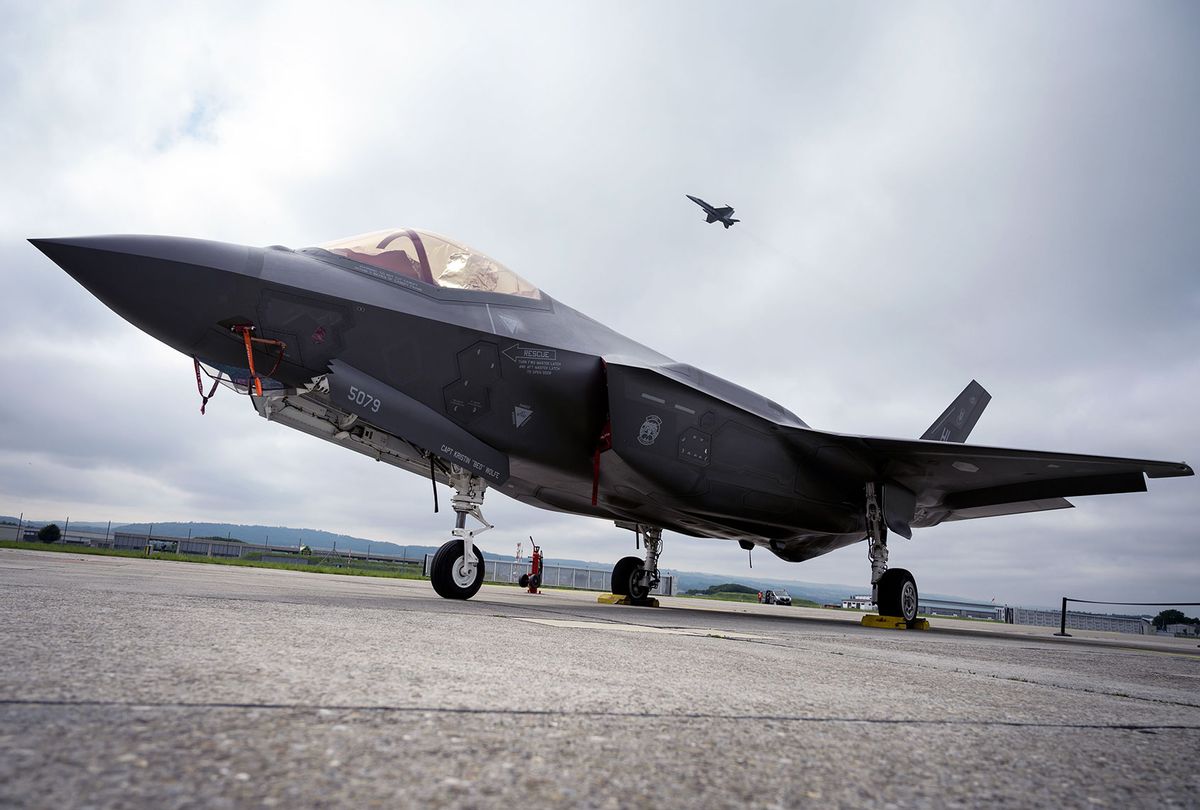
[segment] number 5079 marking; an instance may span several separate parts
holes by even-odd
[[[381,406],[381,400],[355,386],[351,386],[349,390],[348,399],[361,407],[369,407],[373,413],[378,413]]]

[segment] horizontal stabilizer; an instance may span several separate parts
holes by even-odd
[[[961,443],[965,442],[991,398],[990,394],[973,379],[951,404],[925,432],[920,438],[926,440]]]
[[[1070,502],[1062,498],[1049,498],[984,506],[959,508],[952,511],[945,517],[945,521],[950,521],[1009,515],[1052,510],[1074,508]]]

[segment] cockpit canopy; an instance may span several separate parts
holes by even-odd
[[[442,288],[480,291],[540,299],[540,291],[508,268],[486,255],[434,233],[413,229],[398,228],[372,232],[321,244],[318,248],[357,262]]]

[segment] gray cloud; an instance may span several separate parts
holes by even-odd
[[[28,236],[107,232],[164,232],[260,244],[307,244],[392,224],[415,224],[455,235],[494,255],[566,302],[652,347],[764,393],[824,430],[917,436],[973,375],[996,396],[973,438],[981,443],[1188,460],[1200,458],[1194,403],[1200,393],[1200,187],[1197,14],[1189,4],[758,5],[744,11],[713,2],[581,7],[558,4],[355,5],[336,14],[317,4],[208,4],[191,8],[51,3],[0,12],[0,300],[0,365],[22,391],[0,398],[0,511],[138,520],[193,518],[312,526],[402,542],[433,542],[449,524],[431,513],[427,483],[262,421],[227,391],[200,418],[189,363],[125,324],[21,241]],[[938,526],[897,547],[893,560],[914,570],[925,589],[1042,604],[1072,593],[1121,599],[1194,591],[1200,535],[1195,479],[1151,482],[1149,494],[1081,499],[1075,511]],[[553,555],[612,560],[631,538],[610,526],[491,499],[498,551],[534,532]],[[861,547],[794,567],[756,554],[756,573],[813,580],[865,581]],[[730,543],[670,539],[665,564],[691,569],[743,571],[745,555]],[[744,223],[727,232],[705,227],[684,192],[735,204]]]

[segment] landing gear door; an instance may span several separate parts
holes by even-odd
[[[327,377],[331,401],[334,406],[357,415],[364,421],[416,445],[484,480],[493,487],[502,484],[509,478],[509,461],[507,455],[488,445],[460,426],[414,399],[371,376],[339,360],[333,360],[329,366],[331,370]]]
[[[906,488],[892,482],[885,482],[882,489],[883,498],[882,509],[885,524],[890,530],[907,539],[911,539],[912,535],[911,523],[914,519],[916,507],[916,495]]]

